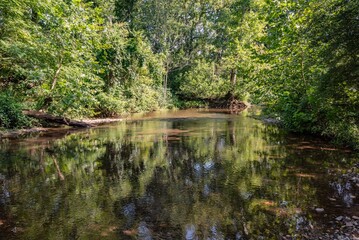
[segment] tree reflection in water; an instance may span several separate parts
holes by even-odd
[[[337,167],[344,153],[313,150],[298,150],[290,146],[293,141],[275,127],[264,125],[257,121],[242,115],[209,114],[192,112],[191,118],[160,118],[129,122],[72,134],[58,139],[49,138],[29,139],[1,143],[0,148],[0,182],[1,234],[7,238],[22,239],[87,239],[112,238],[129,239],[242,239],[277,238],[284,235],[295,235],[297,231],[308,225],[312,217],[309,209],[320,202],[320,188],[328,185],[328,179],[323,175],[326,167]]]

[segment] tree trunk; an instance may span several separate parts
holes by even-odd
[[[55,86],[57,82],[58,76],[62,67],[62,59],[61,57],[59,64],[59,65],[56,71],[52,82],[51,91],[54,90]]]
[[[234,92],[237,79],[237,73],[235,69],[231,69],[230,78],[230,94],[231,98],[234,98]]]
[[[72,120],[64,117],[53,116],[45,113],[33,111],[25,111],[23,112],[26,116],[42,120],[53,123],[61,124],[71,126],[73,127],[84,128],[92,127],[95,126],[84,122]]]
[[[58,174],[59,179],[63,181],[64,179],[65,181],[65,178],[61,171],[57,161],[56,158],[55,158],[51,156],[52,159],[56,168],[56,170]]]
[[[166,67],[166,72],[164,78],[163,86],[164,96],[165,101],[167,97],[167,89],[168,75],[168,71]]]
[[[168,81],[169,67],[169,63],[167,58],[166,63],[165,70],[165,74],[163,82],[164,100],[165,99],[166,101],[167,97],[167,93]]]
[[[230,145],[233,146],[236,144],[236,138],[235,129],[234,122],[232,120],[230,120],[228,121],[227,122],[228,129],[230,133],[229,139],[230,141]]]

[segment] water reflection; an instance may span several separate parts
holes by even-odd
[[[190,225],[186,225],[185,230],[185,239],[188,240],[194,240],[198,239],[196,235],[196,229],[194,225],[192,224],[188,224]]]
[[[140,222],[140,226],[138,228],[138,239],[141,240],[152,240],[151,232],[147,227],[145,222]]]
[[[19,239],[116,239],[244,239],[277,238],[284,235],[292,235],[309,225],[312,218],[311,207],[321,204],[323,188],[330,189],[326,173],[326,168],[336,168],[344,164],[338,160],[351,157],[348,153],[337,152],[300,147],[299,142],[305,142],[306,146],[310,145],[312,140],[285,137],[275,126],[266,126],[250,118],[214,113],[182,111],[173,114],[113,125],[72,134],[61,138],[27,139],[0,144],[0,237]],[[322,159],[328,160],[323,164]]]

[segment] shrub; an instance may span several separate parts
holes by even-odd
[[[16,101],[12,96],[7,93],[0,93],[0,126],[6,128],[12,129],[15,128],[20,128],[30,126],[30,121],[22,112],[22,108],[21,104]]]
[[[135,85],[128,89],[128,94],[126,104],[126,108],[125,106],[127,112],[148,112],[158,110],[167,107],[167,102],[163,95],[162,89],[154,86],[150,86],[143,83]],[[172,98],[169,95],[168,98]]]
[[[229,90],[229,82],[226,78],[222,78],[220,74],[216,74],[214,70],[215,68],[214,64],[207,63],[203,61],[199,61],[191,70],[184,73],[178,75],[176,81],[180,83],[180,94],[189,99],[214,99],[223,97]]]
[[[125,101],[121,93],[110,94],[100,93],[97,98],[99,103],[97,108],[96,111],[96,116],[101,117],[112,117],[120,115],[122,113],[124,113],[125,109],[124,110]]]

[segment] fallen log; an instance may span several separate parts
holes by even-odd
[[[55,116],[41,112],[35,111],[23,111],[23,112],[26,116],[42,120],[52,123],[60,124],[75,127],[82,128],[86,128],[93,127],[94,125],[80,121],[72,120],[68,118],[59,116]]]

